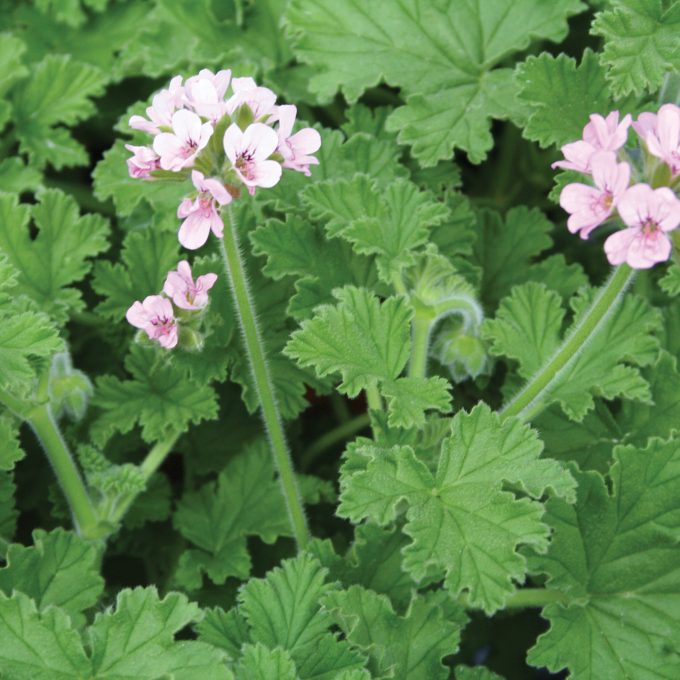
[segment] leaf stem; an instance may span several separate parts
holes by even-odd
[[[367,386],[365,390],[367,402],[369,410],[382,411],[383,407],[382,399],[376,382],[373,382]]]
[[[243,335],[244,343],[257,393],[265,426],[269,439],[287,508],[292,529],[299,549],[303,549],[308,543],[309,535],[301,497],[298,489],[278,407],[261,335],[256,318],[254,306],[241,255],[236,225],[232,209],[229,205],[226,210],[229,224],[225,226],[223,239],[219,239],[220,248]]]
[[[303,453],[301,457],[302,466],[305,470],[317,456],[327,449],[338,443],[346,440],[363,429],[370,425],[370,415],[367,413],[363,413],[341,424],[333,429],[328,431],[313,442]]]
[[[139,466],[146,482],[154,474],[172,450],[179,437],[180,436],[175,434],[168,437],[155,443]],[[119,505],[115,509],[111,514],[108,519],[115,526],[122,520],[134,502],[138,498],[139,493],[129,496]]]
[[[563,592],[556,590],[541,588],[522,588],[514,592],[506,602],[504,606],[505,609],[515,609],[535,607],[543,607],[549,604],[555,603],[568,604],[570,600]],[[467,593],[462,593],[458,599],[459,603],[464,607],[469,608],[469,598]]]
[[[429,345],[430,331],[432,320],[432,316],[417,309],[412,324],[412,344],[411,359],[408,373],[409,377],[425,377],[426,373]]]
[[[590,339],[600,331],[605,322],[621,300],[626,289],[634,279],[635,271],[626,265],[621,265],[613,270],[607,282],[599,289],[590,306],[569,333],[553,356],[499,412],[504,417],[516,416],[527,422],[543,411],[547,404],[545,399],[550,389],[559,378],[561,374],[577,356]]]
[[[26,419],[41,443],[54,471],[72,512],[73,522],[78,533],[86,539],[92,539],[101,538],[106,533],[100,525],[96,509],[90,497],[83,480],[51,411],[50,405],[46,403],[35,407],[31,410]]]

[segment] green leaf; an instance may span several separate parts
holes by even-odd
[[[139,204],[150,204],[157,212],[174,215],[180,202],[190,190],[189,181],[174,181],[168,182],[144,181],[129,176],[126,161],[133,154],[124,148],[125,142],[119,140],[105,153],[103,158],[97,165],[93,174],[95,196],[101,201],[112,199],[118,214],[124,217],[131,215]]]
[[[42,179],[41,173],[35,168],[31,166],[27,166],[20,157],[11,157],[0,161],[0,185],[3,191],[19,194],[28,191],[35,191],[38,187]]]
[[[391,382],[384,382],[381,394],[386,398],[389,412],[389,425],[396,427],[423,427],[426,421],[425,411],[432,410],[447,412],[451,403],[450,384],[444,377],[434,376],[426,379],[410,377],[403,377]]]
[[[410,320],[413,313],[404,297],[391,297],[380,303],[377,297],[365,289],[348,286],[333,292],[339,304],[320,306],[312,318],[303,322],[301,328],[293,333],[284,352],[304,366],[313,366],[320,378],[339,372],[343,378],[338,391],[354,398],[361,390],[380,382],[388,399],[390,426],[424,423],[426,409],[448,410],[450,399],[445,378],[398,378],[405,366],[410,353]]]
[[[289,654],[282,648],[270,649],[259,643],[255,645],[244,645],[243,654],[237,668],[237,677],[241,680],[271,680],[275,678],[279,680],[299,680],[294,663]]]
[[[527,123],[523,130],[523,137],[538,142],[543,149],[553,144],[560,145],[581,138],[583,128],[592,113],[607,114],[612,107],[605,76],[605,69],[601,66],[597,55],[591,49],[586,49],[578,68],[574,59],[563,54],[555,57],[547,53],[530,57],[516,68],[516,77],[520,87],[519,98],[528,104],[530,113]]]
[[[125,316],[127,310],[135,300],[142,300],[148,295],[155,294],[161,290],[168,273],[176,267],[179,257],[179,249],[176,235],[152,229],[147,230],[130,232],[124,239],[121,257],[122,263],[112,263],[100,260],[95,264],[93,283],[95,291],[106,298],[97,307],[98,312],[114,320],[121,321]]]
[[[383,81],[394,87],[400,87],[408,104],[396,110],[388,120],[388,129],[400,131],[399,141],[412,145],[412,154],[425,166],[434,166],[438,160],[450,157],[454,147],[465,149],[472,162],[481,162],[491,147],[490,118],[507,118],[516,107],[514,82],[511,69],[493,69],[513,53],[527,48],[533,39],[561,40],[567,32],[566,19],[585,7],[577,0],[564,0],[548,5],[538,0],[447,3],[440,1],[423,4],[413,0],[398,3],[382,0],[367,5],[359,0],[344,2],[341,9],[331,0],[315,3],[313,7],[301,0],[296,0],[289,5],[286,17],[298,59],[320,68],[321,72],[310,79],[310,90],[327,101],[340,89],[350,103],[356,101],[365,90]]]
[[[595,395],[610,399],[621,396],[646,403],[651,401],[649,386],[640,373],[638,367],[648,365],[656,359],[660,343],[651,333],[661,329],[660,314],[640,298],[627,295],[577,355],[550,384],[542,398],[545,404],[557,402],[571,419],[579,421],[593,408]],[[529,283],[514,289],[512,294],[502,303],[495,320],[485,322],[484,334],[490,345],[490,352],[496,355],[505,355],[519,362],[519,374],[527,378],[552,354],[559,342],[558,331],[563,316],[557,296],[538,284]],[[574,326],[586,311],[594,294],[594,289],[586,289],[572,300],[572,307],[575,311]]]
[[[285,222],[270,219],[265,224],[249,234],[256,255],[264,255],[268,258],[262,272],[277,281],[286,276],[298,277],[295,283],[295,294],[290,299],[287,312],[296,319],[310,318],[314,308],[322,304],[328,304],[334,301],[332,290],[348,285],[372,289],[377,282],[372,260],[353,251],[349,243],[327,239],[321,229],[297,217],[288,215]]]
[[[19,440],[19,421],[14,420],[12,416],[11,415],[0,415],[0,470],[7,471],[12,470],[16,462],[24,458],[25,454],[21,447]]]
[[[184,556],[182,578],[193,586],[200,585],[202,571],[214,582],[222,585],[230,575],[245,579],[249,576],[251,564],[246,541],[248,536],[258,536],[268,543],[273,543],[278,537],[292,535],[281,487],[275,478],[271,453],[265,441],[249,447],[224,468],[216,483],[211,482],[183,497],[174,516],[174,524],[181,534],[198,548],[189,550]]]
[[[338,391],[353,397],[377,380],[395,380],[403,370],[409,357],[409,324],[412,314],[404,297],[391,297],[380,303],[378,298],[364,289],[348,286],[333,293],[338,301],[335,306],[325,305],[318,308],[313,318],[302,323],[300,330],[293,333],[285,351],[287,355],[297,360],[303,366],[313,366],[320,377],[339,372],[343,378]]]
[[[0,538],[8,542],[13,536],[16,529],[16,522],[18,515],[15,506],[15,492],[16,488],[13,480],[13,476],[11,472],[0,471]],[[0,539],[0,555],[4,556],[6,548]]]
[[[90,664],[83,648],[79,634],[73,629],[70,618],[60,609],[52,607],[43,612],[38,611],[34,602],[21,592],[16,592],[9,598],[4,593],[0,593],[0,666],[4,675],[15,680],[71,680],[78,677],[87,677],[90,670]]]
[[[667,72],[678,72],[677,47],[677,32],[680,27],[680,3],[661,0],[612,0],[607,10],[597,13],[591,29],[594,34],[604,39],[603,62],[609,69],[607,76],[616,97],[631,93],[640,94],[644,91],[653,92],[660,88]]]
[[[90,259],[107,248],[108,222],[100,216],[91,214],[80,216],[78,205],[74,199],[58,190],[49,189],[38,193],[38,203],[31,208],[24,204],[19,204],[17,196],[9,194],[0,194],[0,252],[4,252],[19,274],[18,283],[22,292],[37,302],[41,309],[51,314],[61,323],[67,321],[69,309],[81,310],[84,306],[80,291],[70,285],[83,279],[91,269]],[[29,215],[31,215],[38,231],[37,236],[33,237],[30,232]]]
[[[673,262],[668,267],[663,277],[659,281],[660,286],[664,292],[673,297],[680,295],[680,265]]]
[[[549,604],[542,612],[552,625],[529,653],[529,662],[536,666],[545,666],[554,672],[567,668],[575,679],[592,679],[609,677],[660,678],[675,679],[680,662],[680,647],[676,634],[680,621],[680,565],[677,559],[677,548],[680,537],[680,504],[677,488],[680,478],[680,451],[676,440],[665,442],[656,439],[644,450],[620,446],[615,452],[615,462],[611,470],[611,491],[598,473],[578,473],[578,502],[572,507],[557,499],[548,501],[548,519],[555,532],[548,555],[534,557],[531,570],[549,575],[548,587],[566,594],[567,605]]]
[[[189,425],[216,418],[218,410],[215,392],[209,385],[202,384],[190,378],[185,371],[171,363],[161,354],[165,350],[134,345],[125,362],[126,369],[132,375],[132,379],[122,380],[113,376],[104,376],[97,379],[93,404],[103,411],[93,424],[92,433],[96,444],[103,445],[114,432],[128,433],[137,423],[141,426],[142,439],[151,443],[166,437],[183,433],[188,429]]]
[[[469,590],[470,602],[490,613],[500,608],[514,590],[513,581],[523,582],[527,561],[516,551],[520,545],[534,545],[539,551],[547,546],[548,528],[542,521],[543,506],[537,501],[549,487],[560,496],[573,500],[574,480],[556,461],[539,460],[542,445],[535,432],[515,419],[503,421],[485,405],[478,405],[470,413],[460,412],[452,420],[452,435],[443,441],[435,473],[416,457],[411,446],[396,446],[387,450],[369,446],[358,448],[342,469],[340,515],[356,522],[366,517],[383,526],[395,519],[398,505],[404,500],[408,505],[405,532],[413,541],[404,551],[404,567],[417,581],[433,574],[446,574],[446,586],[454,595]],[[530,497],[521,497],[503,489],[503,480],[524,491]]]
[[[155,588],[137,588],[120,591],[117,597],[115,610],[98,614],[88,632],[91,648],[92,677],[115,680],[155,679],[167,676],[181,680],[189,680],[199,677],[209,680],[234,680],[226,666],[224,653],[202,642],[190,641],[175,641],[174,635],[188,625],[200,619],[200,611],[197,605],[189,602],[185,596],[178,593],[169,593],[161,600]]]
[[[344,591],[331,592],[324,597],[323,603],[352,644],[367,653],[370,659],[370,669],[378,677],[392,677],[396,680],[418,680],[424,678],[435,680],[443,680],[449,676],[449,669],[441,664],[442,657],[455,653],[458,647],[461,629],[465,622],[464,614],[438,593],[414,597],[404,616],[397,615],[387,597],[355,585]]]
[[[625,442],[641,446],[645,446],[650,438],[655,437],[666,438],[677,432],[680,425],[680,373],[678,372],[676,359],[666,352],[662,351],[657,362],[644,373],[649,382],[651,394],[651,403],[645,404],[633,403],[624,401],[618,420],[622,429],[627,433]]]
[[[528,278],[535,257],[551,245],[552,241],[548,234],[552,229],[552,225],[541,211],[522,206],[509,209],[504,219],[494,211],[486,210],[479,212],[478,237],[475,243],[473,259],[482,270],[481,297],[489,309],[494,309],[502,297],[509,293],[513,286],[523,282]]]
[[[35,375],[30,361],[31,357],[48,357],[62,348],[62,341],[51,321],[46,315],[32,312],[23,312],[8,316],[0,315],[0,386],[12,386],[30,381]]]
[[[385,191],[381,191],[375,182],[363,175],[357,175],[350,180],[335,180],[311,184],[303,193],[302,200],[315,218],[325,221],[326,230],[331,237],[341,236],[352,243],[357,253],[377,256],[376,260],[381,278],[389,284],[392,276],[413,263],[413,251],[427,241],[429,229],[445,220],[449,214],[447,207],[408,181],[399,179],[389,185]]]
[[[41,165],[48,162],[58,169],[64,166],[86,164],[87,156],[83,150],[63,128],[53,128],[58,124],[72,125],[96,111],[90,98],[102,94],[107,78],[100,70],[92,66],[74,61],[67,55],[49,55],[32,69],[31,77],[19,83],[13,90],[14,117],[22,151],[26,151],[36,164]]]
[[[52,604],[58,606],[76,621],[84,622],[81,613],[96,604],[103,590],[104,582],[99,573],[99,555],[94,545],[82,539],[75,534],[59,528],[49,533],[37,529],[33,534],[34,546],[27,547],[17,544],[10,544],[5,558],[7,563],[0,571],[0,590],[9,596],[15,589],[32,598],[41,611]]]
[[[469,667],[460,665],[455,667],[455,680],[503,680],[503,678],[499,675],[482,666]]]
[[[21,39],[11,33],[0,33],[0,98],[4,99],[6,95],[15,83],[29,74],[28,69],[22,63],[22,58],[26,50],[26,45]]]

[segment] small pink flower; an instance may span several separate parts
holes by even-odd
[[[125,148],[135,154],[127,160],[127,164],[130,177],[141,179],[149,179],[150,173],[160,168],[159,157],[152,148],[144,146],[137,146],[126,143]]]
[[[216,282],[218,276],[214,273],[209,273],[198,277],[194,283],[192,276],[191,267],[187,261],[183,260],[178,263],[177,270],[168,273],[163,290],[165,294],[171,297],[177,307],[187,310],[198,310],[204,308],[209,302],[208,292]]]
[[[185,167],[190,166],[196,156],[207,144],[213,131],[211,123],[202,123],[200,117],[195,113],[185,110],[179,110],[172,115],[172,133],[163,132],[157,135],[153,142],[153,148],[160,157],[160,166],[165,170],[178,171]]]
[[[224,97],[230,82],[231,76],[231,70],[222,70],[215,74],[208,69],[202,69],[197,76],[193,76],[188,79],[185,86],[185,99],[188,105],[199,115],[209,119],[214,125],[226,112],[226,104]]]
[[[572,183],[565,186],[562,190],[560,197],[560,206],[570,214],[567,225],[571,233],[579,232],[581,238],[586,239],[593,230],[609,218],[621,197],[627,189],[630,178],[630,166],[626,163],[616,163],[616,154],[612,151],[599,151],[592,156],[591,167],[595,187],[579,183]]]
[[[243,132],[236,124],[232,124],[225,132],[223,142],[225,152],[236,172],[248,189],[249,193],[254,194],[256,187],[270,188],[279,182],[282,171],[281,166],[278,162],[268,159],[276,149],[278,145],[278,137],[275,131],[267,125],[260,123],[253,123]]]
[[[561,150],[566,160],[553,163],[552,168],[560,168],[573,170],[587,174],[591,174],[591,158],[597,151],[616,151],[626,143],[629,128],[632,120],[628,113],[619,124],[619,111],[613,111],[605,118],[598,114],[591,114],[589,123],[583,128],[582,140],[564,145]]]
[[[321,147],[321,139],[318,131],[312,128],[305,128],[291,136],[296,116],[297,110],[294,105],[280,105],[271,122],[279,121],[278,133],[278,151],[284,158],[283,166],[303,173],[308,176],[311,174],[309,168],[312,164],[317,165],[319,162],[317,158],[311,155]]]
[[[178,341],[178,331],[172,306],[169,300],[159,295],[146,296],[143,302],[135,301],[127,311],[126,318],[131,325],[144,331],[150,339],[157,341],[163,348],[170,349],[176,346]]]
[[[192,181],[199,194],[193,201],[189,198],[185,198],[180,205],[177,212],[177,216],[184,219],[178,234],[179,242],[188,249],[194,250],[205,244],[211,230],[220,239],[223,235],[223,222],[217,210],[217,205],[221,206],[230,203],[232,198],[224,186],[219,180],[212,178],[206,179],[200,171],[192,170]]]
[[[572,170],[586,174],[590,174],[591,170],[590,163],[592,157],[596,150],[592,145],[584,141],[580,140],[575,142],[567,144],[560,148],[566,160],[554,162],[550,167]]]
[[[666,232],[674,230],[680,223],[680,201],[668,187],[653,189],[648,184],[637,184],[625,191],[618,204],[618,211],[623,221],[629,228],[618,231],[608,237],[605,243],[605,251],[610,263],[616,265],[626,262],[633,268],[642,269],[649,268],[658,262],[667,260],[670,256],[672,245]]]
[[[256,82],[251,77],[244,77],[240,78],[235,78],[231,81],[232,89],[234,93],[226,103],[227,112],[231,115],[243,104],[247,104],[252,111],[255,121],[267,115],[271,114],[274,110],[276,99],[275,93],[266,87],[257,86]]]
[[[162,90],[153,97],[152,105],[145,110],[150,120],[138,115],[134,115],[130,118],[129,123],[130,127],[145,132],[155,135],[159,133],[162,127],[172,127],[172,115],[177,109],[181,107],[184,90],[182,86],[182,76],[176,76],[171,81],[168,90]]]
[[[680,174],[680,108],[673,104],[664,104],[659,110],[657,115],[646,113],[641,114],[635,128],[646,143],[648,149],[651,154],[663,160],[671,169],[673,176]]]
[[[596,150],[615,151],[625,145],[628,135],[628,129],[631,125],[632,121],[630,114],[626,114],[619,124],[619,111],[612,111],[604,118],[598,114],[591,114],[590,121],[583,129],[583,141],[593,146]]]

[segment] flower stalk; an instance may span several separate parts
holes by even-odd
[[[286,504],[293,533],[299,549],[303,549],[308,544],[309,534],[301,497],[298,489],[278,407],[262,338],[257,322],[255,310],[240,250],[236,224],[231,208],[227,207],[228,224],[224,226],[224,238],[219,240],[220,248],[241,328],[245,346],[258,399]]]
[[[505,417],[515,416],[524,421],[530,421],[542,412],[548,404],[547,397],[564,370],[571,365],[588,341],[600,331],[603,325],[622,299],[626,289],[632,282],[635,276],[635,271],[624,264],[614,269],[608,280],[599,290],[589,308],[570,332],[553,356],[500,411],[501,415]]]

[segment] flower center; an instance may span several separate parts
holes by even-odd
[[[248,151],[243,151],[236,160],[235,167],[246,179],[251,181],[255,179],[255,165],[252,152]]]
[[[656,222],[650,218],[646,218],[648,219],[642,224],[642,231],[644,236],[653,236],[658,229],[658,226]]]

